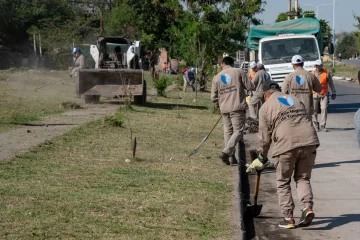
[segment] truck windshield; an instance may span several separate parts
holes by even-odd
[[[263,42],[261,46],[262,62],[264,64],[273,64],[286,63],[290,63],[292,56],[296,55],[300,55],[307,61],[314,61],[319,59],[318,49],[316,44],[316,40],[312,38],[291,38],[287,39],[274,40]]]

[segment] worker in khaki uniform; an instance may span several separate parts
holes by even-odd
[[[296,184],[297,195],[303,207],[299,225],[306,226],[310,225],[315,215],[313,211],[313,195],[310,181],[312,169],[316,156],[316,150],[319,145],[318,136],[311,122],[308,118],[308,114],[303,103],[298,98],[282,93],[278,84],[273,81],[266,81],[263,87],[265,102],[260,110],[259,119],[259,130],[258,137],[259,143],[258,158],[248,167],[247,172],[263,169],[268,160],[268,153],[272,142],[272,155],[275,161],[277,190],[281,212],[285,217],[278,227],[287,228],[295,228],[295,222],[293,218],[293,213],[295,206],[293,201],[290,183],[293,173]]]
[[[221,68],[222,66],[222,71],[214,77],[212,81],[211,100],[215,103],[219,105],[219,108],[222,115],[224,126],[224,137],[225,147],[219,157],[225,164],[230,165],[230,160],[229,162],[230,155],[236,162],[234,155],[236,145],[243,137],[243,133],[245,124],[247,103],[246,102],[246,94],[245,90],[250,90],[252,87],[251,81],[247,78],[246,74],[242,69],[234,68],[234,60],[230,57],[225,57],[222,61]]]
[[[248,78],[251,80],[253,80],[257,71],[257,65],[255,61],[252,61],[249,66]],[[250,103],[252,95],[253,97],[253,92],[251,91],[249,91],[247,92],[248,96],[246,99],[246,101],[249,105]]]
[[[252,82],[255,88],[255,92],[254,90],[253,95],[251,98],[249,106],[249,111],[250,117],[254,119],[258,119],[258,111],[256,111],[256,109],[260,109],[262,103],[264,99],[263,98],[263,94],[262,87],[265,82],[271,79],[270,78],[269,74],[265,71],[264,65],[258,62],[257,67],[257,71],[254,78]]]
[[[248,78],[251,80],[253,80],[257,71],[257,63],[256,65],[255,61],[254,61],[250,63],[250,69],[248,74]]]
[[[75,89],[76,97],[80,98],[79,89],[79,70],[81,69],[85,69],[86,67],[85,58],[82,54],[80,48],[76,47],[75,49],[74,47],[72,54],[75,55],[75,59],[73,67],[71,70],[70,77],[75,76]]]
[[[304,61],[302,57],[298,55],[292,56],[292,64],[295,71],[291,73],[284,79],[282,87],[282,92],[289,95],[299,98],[305,106],[307,114],[308,114],[309,120],[312,120],[312,116],[314,113],[313,95],[313,91],[320,93],[322,89],[320,83],[314,75],[307,71],[303,68],[304,64]]]
[[[335,100],[336,96],[336,92],[334,84],[330,72],[323,68],[323,64],[320,60],[316,60],[315,66],[316,70],[313,70],[312,73],[316,76],[320,83],[322,87],[322,89],[320,93],[313,92],[313,97],[314,101],[315,109],[313,117],[313,122],[314,126],[317,131],[322,131],[326,132],[327,131],[326,126],[327,115],[328,101],[328,87],[330,87],[332,94],[330,99]],[[318,116],[318,111],[319,104],[320,102],[321,114],[321,128],[319,128]]]

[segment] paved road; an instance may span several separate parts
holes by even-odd
[[[319,135],[321,145],[318,149],[318,154],[312,176],[312,183],[314,195],[314,208],[316,215],[313,225],[307,228],[300,228],[293,230],[284,230],[277,227],[278,223],[282,218],[278,205],[278,200],[275,185],[275,175],[273,172],[263,173],[261,181],[259,202],[264,204],[262,218],[255,219],[255,222],[259,239],[268,239],[272,240],[285,239],[314,239],[323,240],[342,239],[347,240],[360,239],[360,150],[356,142],[354,127],[354,114],[360,106],[360,86],[355,84],[345,83],[336,81],[335,84],[337,89],[338,97],[335,101],[331,102],[329,109],[328,124],[329,132],[320,132]],[[300,211],[299,201],[296,194],[294,182],[292,184],[294,201],[296,202],[295,219],[299,223]],[[246,135],[247,139],[256,141],[256,135]]]
[[[358,68],[359,70],[360,68],[360,59],[355,59],[357,60],[342,60],[342,63],[344,63],[348,65],[352,65]]]

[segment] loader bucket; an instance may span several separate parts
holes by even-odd
[[[87,96],[120,96],[129,95],[134,96],[143,95],[143,70],[139,69],[81,69],[79,72],[79,79],[78,84],[79,94]]]

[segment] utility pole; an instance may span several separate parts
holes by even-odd
[[[36,34],[33,34],[34,46],[34,50],[35,62],[35,66],[33,67],[37,68],[37,56],[36,41]]]
[[[333,61],[333,69],[335,66],[335,45],[336,47],[335,40],[335,10],[336,2],[337,1],[333,0],[333,42],[334,46]]]
[[[295,19],[298,19],[298,0],[295,0],[295,4],[294,2],[295,7],[295,11],[296,15],[295,14]]]
[[[292,9],[292,6],[291,8],[292,4],[292,0],[288,0],[288,12],[290,13]],[[288,16],[288,20],[292,19],[291,18],[289,14]]]
[[[39,33],[39,47],[40,61],[40,67],[42,67],[42,47],[41,36]]]

